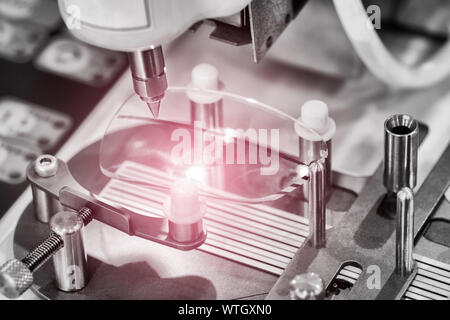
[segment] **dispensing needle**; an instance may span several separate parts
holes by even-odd
[[[135,91],[148,106],[151,112],[155,118],[158,118],[160,109],[160,101],[162,100],[167,89],[167,82],[165,70],[165,65],[162,48],[160,46],[153,49],[132,52],[128,53],[129,62]]]

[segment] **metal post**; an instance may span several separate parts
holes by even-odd
[[[387,119],[384,126],[385,136],[385,150],[384,173],[383,182],[389,193],[397,193],[401,188],[406,187],[413,189],[415,187],[417,179],[417,165],[418,143],[418,133],[419,129],[417,121],[409,115],[402,114],[398,114]]]
[[[36,218],[39,221],[43,223],[48,223],[53,215],[57,212],[61,211],[63,208],[58,199],[56,199],[34,185],[32,185],[33,202]],[[57,173],[58,169],[58,161],[54,156],[50,155],[41,155],[35,160],[34,165],[34,169],[37,175],[42,178],[46,178],[53,177]]]
[[[188,243],[197,241],[204,233],[203,217],[205,213],[205,207],[200,201],[198,191],[195,182],[188,179],[181,179],[174,182],[171,189],[171,196],[164,202],[164,212],[168,218],[169,226],[169,234],[172,239],[181,243]]]
[[[310,238],[309,240],[312,246],[316,248],[321,248],[326,246],[326,219],[325,194],[325,169],[322,161],[317,161],[310,164],[309,169],[309,179],[308,202],[309,226],[310,234]]]
[[[77,212],[71,211],[62,211],[53,216],[50,222],[50,227],[53,232],[61,237],[64,243],[63,247],[53,255],[53,263],[55,272],[56,282],[59,289],[67,292],[80,290],[85,287],[87,280],[87,256],[84,248],[83,233],[83,229],[84,223],[82,218]]]
[[[413,232],[414,228],[414,198],[412,190],[406,187],[400,190],[397,194],[397,211],[396,234],[396,272],[403,277],[407,276],[413,271],[413,246],[414,236]]]

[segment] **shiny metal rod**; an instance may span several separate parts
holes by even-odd
[[[34,210],[37,220],[43,223],[48,223],[53,215],[55,213],[62,210],[63,208],[58,199],[54,198],[49,195],[44,191],[40,189],[35,186],[32,186],[32,190]]]
[[[201,130],[206,129],[208,134],[215,137],[223,127],[223,107],[222,100],[219,100],[213,103],[201,104],[192,101],[190,102],[191,110],[191,119],[192,125],[196,127],[195,130]],[[223,165],[217,164],[211,168],[210,173],[207,178],[208,179],[207,183],[211,186],[220,190],[225,189],[225,169]]]
[[[417,121],[409,115],[401,114],[390,116],[385,122],[384,127],[385,144],[384,173],[383,182],[389,193],[397,193],[401,188],[406,187],[413,189],[415,187],[417,179],[417,168],[418,146],[419,145],[418,136],[419,127]]]
[[[309,224],[310,238],[309,240],[312,246],[316,248],[321,248],[326,246],[326,218],[325,195],[325,167],[321,161],[317,161],[310,164],[309,169],[309,179],[308,202]]]
[[[299,160],[303,163],[307,164],[317,159],[322,159],[323,155],[322,154],[325,148],[324,143],[326,146],[327,156],[323,159],[324,163],[325,170],[324,174],[325,180],[325,191],[326,195],[325,199],[328,199],[328,197],[331,193],[332,179],[332,169],[331,165],[332,161],[332,140],[325,141],[312,141],[299,137]]]
[[[396,234],[396,271],[401,277],[408,276],[413,270],[413,246],[414,236],[413,232],[414,228],[414,199],[413,192],[410,188],[404,187],[397,194],[397,211]]]
[[[223,131],[223,96],[218,92],[223,88],[223,84],[220,80],[218,69],[213,65],[203,63],[196,66],[192,69],[190,87],[202,90],[190,90],[187,92],[190,102],[191,123],[194,127],[198,127],[211,131],[207,133],[216,136]],[[207,183],[213,187],[221,190],[225,188],[225,168],[222,164],[216,163],[211,169],[207,177]],[[213,90],[217,92],[213,92],[201,91],[203,90]]]
[[[205,104],[201,104],[191,101],[191,119],[192,123],[195,121],[201,123],[201,127],[207,129],[218,129],[223,128],[223,105],[222,100],[218,100],[217,102]]]

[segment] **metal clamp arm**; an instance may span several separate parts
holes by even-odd
[[[126,209],[113,206],[90,196],[88,191],[84,188],[74,179],[69,170],[66,163],[56,158],[58,168],[55,175],[48,177],[41,177],[36,173],[32,164],[27,168],[27,177],[32,186],[45,192],[58,199],[62,205],[77,211],[84,206],[90,209],[94,212],[94,219],[109,225],[131,236],[137,236],[182,250],[190,250],[198,247],[206,240],[206,232],[200,238],[190,242],[178,242],[171,237],[169,231],[169,223],[167,217],[153,217],[141,215]]]

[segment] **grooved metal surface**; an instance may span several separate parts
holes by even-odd
[[[223,258],[247,265],[272,274],[280,275],[309,234],[308,219],[294,214],[264,205],[244,205],[226,202],[207,202],[207,208],[204,220],[208,234],[206,242],[198,249]],[[127,208],[141,214],[159,216],[164,215],[162,208],[164,200],[168,197],[166,193],[112,179],[108,183],[99,195],[103,199]],[[125,162],[117,171],[118,175],[129,177],[139,175],[139,178],[155,183],[163,179],[167,185],[167,177],[164,173],[130,162]]]
[[[352,284],[352,285],[357,281],[360,276],[363,270],[359,267],[354,266],[350,265],[347,265],[340,270],[336,276],[336,279],[340,279],[345,280]]]
[[[415,253],[414,257],[418,266],[418,272],[411,284],[408,288],[403,297],[406,300],[450,300],[450,265],[438,261],[416,254]]]

